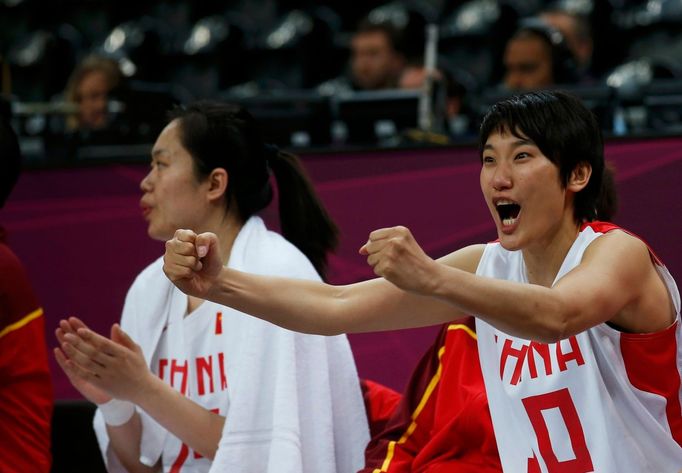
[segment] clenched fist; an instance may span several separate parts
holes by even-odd
[[[175,232],[174,237],[166,242],[165,249],[163,270],[167,276],[180,290],[189,295],[204,299],[209,295],[216,284],[223,265],[219,250],[219,242],[217,236],[213,233],[203,233],[198,235],[190,230],[179,229]]]
[[[375,274],[384,278],[403,290],[421,294],[428,294],[432,291],[433,276],[438,268],[438,263],[428,256],[417,243],[410,231],[405,227],[399,226],[375,230],[370,234],[368,242],[359,250],[360,254],[366,255],[368,264],[372,266]]]

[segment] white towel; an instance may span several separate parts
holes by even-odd
[[[369,437],[364,407],[352,354],[346,336],[328,337],[298,334],[226,308],[223,318],[223,328],[242,334],[237,363],[230,363],[227,374],[229,403],[224,430],[211,472],[254,473],[351,472],[363,467],[364,449]],[[161,258],[142,272],[129,291],[120,324],[142,347],[147,363],[152,358],[162,330],[172,311],[186,310],[186,297],[164,277]],[[320,279],[310,262],[292,245],[276,233],[268,231],[260,218],[252,216],[235,239],[228,266],[245,272],[309,279]],[[143,428],[140,460],[147,465],[155,464],[161,454],[167,432],[141,410]],[[109,461],[109,471],[118,472],[108,450],[108,440],[102,419],[98,412],[94,421],[100,447]]]

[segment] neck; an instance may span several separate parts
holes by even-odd
[[[558,227],[549,231],[547,237],[539,239],[536,244],[523,250],[523,256],[529,282],[533,284],[541,285],[547,287],[551,287],[569,250],[577,238],[580,227],[573,219],[571,214],[570,218],[564,219]]]
[[[195,233],[211,232],[217,234],[220,244],[220,251],[221,259],[224,265],[228,264],[231,252],[235,241],[244,224],[234,213],[230,212],[214,220],[216,222],[210,223]],[[200,299],[193,296],[188,296],[188,302],[186,315],[192,312],[203,303],[203,299]]]
[[[244,223],[231,212],[221,218],[213,225],[210,226],[213,228],[203,231],[211,231],[217,235],[220,243],[220,252],[222,261],[224,265],[228,264],[234,242]]]

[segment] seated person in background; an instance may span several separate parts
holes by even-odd
[[[99,405],[94,427],[110,471],[122,471],[119,461],[129,471],[145,471],[162,466],[165,471],[228,471],[232,473],[281,472],[350,472],[362,467],[363,451],[369,438],[366,415],[354,362],[347,337],[322,337],[295,333],[246,316],[226,307],[181,293],[163,274],[161,257],[138,276],[126,297],[121,323],[112,327],[111,340],[92,333],[76,318],[61,322],[56,334],[62,346],[54,351],[57,360],[81,394]],[[151,239],[167,241],[178,227],[217,232],[222,237],[221,263],[245,271],[319,281],[325,273],[327,253],[335,246],[337,231],[295,156],[265,144],[253,117],[241,107],[203,101],[174,111],[172,120],[160,134],[151,152],[151,169],[141,183],[141,205]],[[272,173],[277,183],[282,236],[267,229],[257,213],[267,207],[273,198]]]
[[[360,25],[351,40],[351,64],[352,80],[355,87],[361,90],[374,90],[392,88],[396,88],[400,75],[406,64],[406,59],[402,49],[402,32],[389,22],[375,23],[365,19]]]
[[[460,77],[464,74],[446,67],[439,67],[434,70],[434,81],[444,88],[443,118],[446,124],[446,132],[453,136],[467,135],[471,132],[470,125],[471,121],[468,115],[467,98],[467,88],[463,83],[469,82]],[[426,79],[426,68],[420,63],[411,63],[404,68],[398,84],[399,88],[413,90],[422,88]]]
[[[572,84],[577,82],[578,76],[574,57],[560,31],[538,19],[533,18],[524,21],[521,26],[507,42],[504,54],[504,65],[505,69],[504,86],[508,89],[514,91],[523,91],[548,88],[558,84]]]
[[[0,226],[0,471],[10,473],[46,473],[50,471],[51,461],[50,444],[53,397],[44,332],[44,321],[43,312],[30,284],[25,270],[18,258],[4,242],[4,230]],[[17,137],[8,123],[0,115],[0,209],[4,205],[18,178],[21,166],[21,156]]]
[[[331,94],[352,90],[376,90],[397,88],[400,76],[407,62],[406,56],[403,51],[403,32],[389,21],[376,22],[366,19],[359,24],[358,28],[351,38],[350,49],[350,78],[343,76],[320,84],[317,88],[320,93]]]
[[[110,119],[108,110],[110,93],[121,85],[123,76],[117,62],[112,59],[102,56],[92,55],[85,58],[73,71],[67,83],[65,97],[68,102],[77,105],[77,112],[67,118],[66,129],[71,132],[78,130],[97,130],[105,128],[109,123]]]
[[[564,10],[558,9],[548,9],[540,14],[540,19],[558,30],[562,33],[566,41],[567,46],[572,52],[576,62],[577,70],[581,80],[585,80],[589,79],[589,75],[594,47],[593,37],[588,19],[581,15]]]

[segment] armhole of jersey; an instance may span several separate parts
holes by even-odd
[[[486,261],[488,257],[490,252],[499,244],[499,240],[497,240],[492,242],[486,243],[478,263],[475,274],[478,275],[481,273],[481,269]]]
[[[679,290],[672,276],[666,267],[647,241],[638,235],[630,231],[610,222],[595,221],[593,222],[585,222],[581,227],[581,231],[589,227],[595,232],[603,235],[615,230],[619,230],[639,240],[644,243],[647,249],[654,268],[662,279],[667,291],[675,312],[675,319],[671,325],[679,323],[680,319],[681,302]],[[601,325],[605,330],[635,338],[640,336],[644,337],[660,333],[670,328],[670,326],[666,328],[656,332],[644,334],[632,334],[621,331],[607,322]]]

